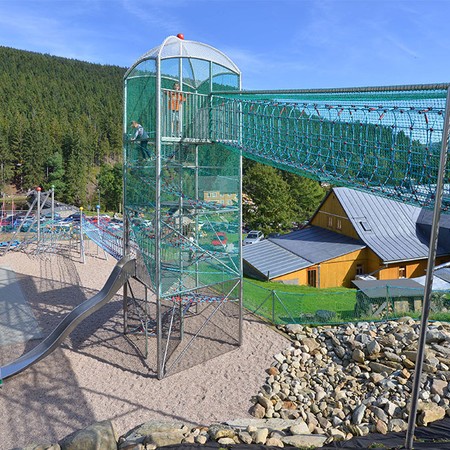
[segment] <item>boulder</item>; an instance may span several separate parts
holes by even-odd
[[[97,422],[90,426],[81,430],[75,432],[66,437],[59,442],[60,450],[84,450],[88,449],[105,450],[117,450],[117,437],[111,421],[107,420],[105,421]]]
[[[445,409],[433,403],[419,402],[418,409],[420,413],[418,417],[418,421],[419,425],[425,426],[429,424],[428,423],[443,419],[445,416]]]

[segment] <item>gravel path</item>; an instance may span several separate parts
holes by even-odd
[[[34,442],[55,442],[72,432],[99,420],[112,419],[119,435],[135,426],[151,419],[180,420],[195,424],[205,424],[250,416],[251,396],[256,394],[266,378],[265,370],[271,365],[274,355],[288,345],[286,339],[250,315],[244,319],[244,343],[242,347],[225,353],[194,367],[177,373],[160,381],[155,378],[154,354],[146,361],[141,358],[135,346],[122,335],[122,303],[120,295],[84,321],[55,352],[14,378],[6,380],[0,392],[0,410],[3,416],[0,422],[1,450]],[[115,265],[113,258],[105,260],[103,253],[91,244],[88,250],[85,264],[80,263],[78,255],[66,256],[57,255],[35,256],[12,252],[0,257],[0,266],[10,268],[15,274],[45,337],[71,309],[100,290]],[[0,366],[10,362],[37,344],[38,339],[22,344],[0,346]],[[0,285],[0,301],[2,301],[2,289]]]

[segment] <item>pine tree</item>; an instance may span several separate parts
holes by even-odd
[[[299,223],[303,222],[309,219],[318,208],[326,193],[326,191],[318,181],[303,177],[287,172],[283,172],[283,179],[288,183],[289,187],[290,193],[295,203],[296,222]]]
[[[243,207],[244,222],[251,228],[260,229],[266,234],[272,231],[285,231],[291,229],[296,217],[295,210],[295,204],[289,190],[289,185],[283,178],[278,170],[272,167],[256,163],[246,171],[243,181],[243,190],[251,199],[254,204],[252,207]]]

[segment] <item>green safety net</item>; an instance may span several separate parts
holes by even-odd
[[[244,156],[275,167],[335,185],[347,186],[423,207],[433,207],[442,144],[447,90],[447,85],[380,88],[253,92],[240,92],[217,94],[212,96],[211,128],[211,138],[241,152]],[[445,171],[445,180],[442,210],[447,211],[450,206],[450,192],[448,165]]]

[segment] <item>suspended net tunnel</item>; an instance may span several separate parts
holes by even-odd
[[[240,71],[228,57],[208,45],[171,36],[141,57],[127,72],[124,78],[124,241],[125,255],[136,252],[138,274],[124,291],[125,331],[140,330],[145,337],[145,353],[155,340],[158,376],[162,377],[238,346],[242,341],[242,156],[285,170],[335,185],[342,185],[425,207],[433,208],[443,148],[447,149],[447,101],[448,85],[433,85],[314,90],[270,91],[242,91]],[[448,211],[450,204],[448,170],[445,166],[442,211]]]
[[[211,134],[214,141],[221,142],[242,152],[244,156],[275,167],[336,185],[343,185],[425,207],[433,206],[444,127],[444,118],[448,85],[417,86],[315,90],[222,93],[212,96]],[[450,185],[445,184],[442,210],[447,211],[450,205]],[[448,166],[444,178],[448,182]]]

